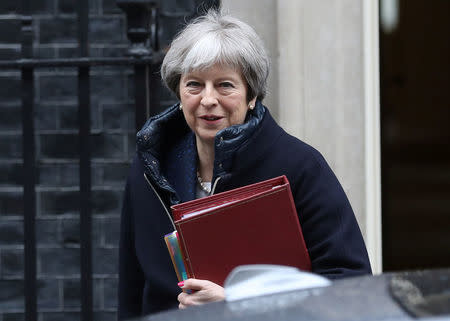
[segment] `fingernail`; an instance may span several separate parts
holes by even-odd
[[[178,283],[178,285],[179,287],[183,287],[184,285],[184,281],[182,281]]]

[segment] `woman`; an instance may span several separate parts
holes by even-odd
[[[120,251],[119,318],[125,318],[151,313],[178,306],[183,307],[224,299],[223,288],[207,280],[187,280],[178,286],[176,276],[163,239],[164,235],[173,231],[168,210],[171,205],[239,187],[285,174],[290,183],[301,226],[311,259],[313,271],[333,279],[363,274],[371,272],[365,245],[350,205],[344,192],[332,171],[318,151],[288,134],[278,126],[262,102],[266,92],[266,83],[269,67],[269,60],[260,40],[251,27],[236,19],[212,11],[185,27],[172,43],[161,67],[162,79],[181,101],[159,115],[149,119],[137,136],[137,151],[127,183],[122,218]],[[193,289],[192,294],[181,293],[179,286],[185,289]]]

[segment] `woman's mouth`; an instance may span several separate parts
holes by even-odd
[[[201,116],[200,118],[205,120],[208,121],[216,121],[222,118],[221,116],[209,115],[204,115],[206,116]]]

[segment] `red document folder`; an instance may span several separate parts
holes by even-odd
[[[188,277],[208,280],[223,286],[225,279],[234,267],[245,264],[276,264],[293,266],[310,272],[311,264],[298,219],[288,180],[284,175],[276,178],[195,200],[172,206],[172,211],[178,233],[180,245]]]

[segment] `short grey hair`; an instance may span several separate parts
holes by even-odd
[[[247,102],[256,97],[261,100],[265,97],[267,89],[267,79],[269,71],[269,59],[261,40],[251,26],[237,19],[215,10],[209,10],[206,15],[198,17],[186,26],[173,40],[161,66],[161,76],[167,87],[179,97],[179,84],[182,75],[195,70],[204,70],[218,63],[235,69],[241,72],[247,83]]]

